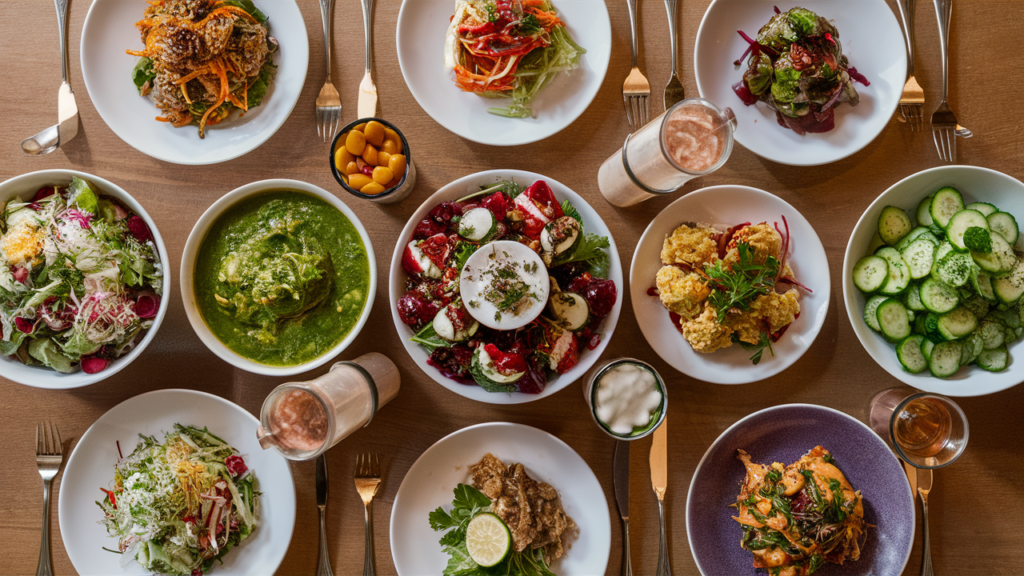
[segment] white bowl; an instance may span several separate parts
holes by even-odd
[[[62,374],[45,367],[27,366],[16,360],[0,356],[0,376],[28,386],[52,389],[63,389],[81,387],[101,381],[115,374],[137,358],[153,339],[167,312],[171,286],[170,262],[164,242],[154,222],[139,202],[120,187],[102,178],[76,170],[53,169],[29,173],[9,179],[0,184],[0,202],[6,202],[16,195],[28,200],[42,187],[54,185],[69,185],[74,175],[89,182],[95,190],[119,200],[144,220],[152,232],[163,272],[163,291],[159,308],[152,325],[137,346],[127,354],[113,361],[106,369],[94,374],[87,374],[81,371],[70,374]]]
[[[722,384],[744,384],[768,378],[781,372],[798,360],[810,347],[823,325],[828,309],[831,291],[828,261],[823,247],[811,224],[788,203],[765,191],[743,186],[725,185],[701,189],[683,196],[664,209],[650,224],[637,245],[630,271],[630,289],[634,311],[645,338],[662,359],[684,374],[708,382]],[[800,288],[800,315],[773,346],[774,356],[766,350],[756,367],[749,359],[752,353],[737,345],[708,354],[696,352],[682,336],[658,297],[647,295],[648,289],[654,287],[656,274],[662,266],[660,255],[664,240],[680,224],[687,221],[710,224],[721,230],[743,223],[777,222],[782,229],[781,216],[785,216],[789,224],[792,240],[787,261],[798,280],[814,292],[809,293]]]
[[[302,91],[308,66],[309,47],[305,23],[295,0],[255,0],[255,5],[269,17],[270,35],[278,40],[280,48],[271,58],[278,67],[274,79],[262,104],[241,117],[235,111],[229,120],[207,128],[205,140],[198,138],[198,126],[175,128],[168,123],[155,121],[160,112],[150,99],[140,95],[131,78],[131,72],[138,58],[125,53],[126,49],[139,50],[143,48],[135,22],[142,20],[147,4],[145,0],[101,0],[91,3],[82,31],[81,60],[83,79],[90,98],[101,117],[115,134],[138,151],[157,159],[177,164],[196,165],[212,164],[234,159],[255,149],[275,134],[292,112]]]
[[[732,108],[737,118],[736,141],[759,156],[782,164],[808,166],[825,164],[845,158],[861,150],[876,138],[889,123],[898,103],[906,77],[907,60],[902,31],[886,0],[860,0],[849,2],[834,0],[805,0],[783,3],[773,0],[715,0],[706,11],[697,34],[694,50],[694,71],[699,94],[719,106]],[[836,128],[827,133],[799,135],[778,125],[775,113],[764,104],[746,107],[730,87],[741,80],[746,67],[746,58],[738,71],[733,63],[749,46],[736,32],[741,29],[753,38],[773,15],[775,5],[784,11],[800,5],[834,22],[839,32],[844,54],[848,56],[850,63],[871,82],[870,86],[855,84],[861,100],[857,106],[841,105],[836,110]]]
[[[459,395],[482,402],[497,404],[517,404],[537,400],[555,393],[584,376],[605,350],[611,338],[620,314],[624,292],[622,269],[616,244],[603,220],[584,199],[562,183],[536,173],[517,170],[492,170],[469,175],[452,182],[438,190],[413,213],[398,239],[392,260],[389,280],[390,292],[389,306],[394,323],[403,344],[416,365],[436,382]],[[400,320],[395,303],[404,295],[407,276],[401,264],[402,255],[416,225],[427,216],[432,208],[443,201],[453,201],[480,190],[480,186],[493,184],[502,180],[514,180],[518,183],[527,186],[538,180],[546,180],[558,201],[568,199],[582,216],[585,232],[608,237],[610,243],[609,254],[610,258],[609,277],[616,285],[618,297],[611,312],[601,325],[601,341],[593,351],[581,346],[579,363],[572,369],[550,381],[540,394],[512,393],[491,393],[474,384],[468,385],[461,384],[444,376],[435,368],[427,365],[429,354],[420,346],[410,341],[415,332]]]
[[[608,10],[603,0],[554,0],[553,4],[574,40],[587,51],[582,57],[578,68],[566,74],[561,73],[539,92],[531,104],[535,118],[506,118],[488,113],[487,108],[506,106],[511,100],[485,98],[460,90],[453,81],[454,75],[444,67],[443,49],[447,30],[456,4],[451,0],[404,0],[399,13],[396,36],[398,60],[403,77],[413,96],[426,113],[452,133],[477,143],[500,146],[512,146],[532,143],[556,134],[574,122],[589,106],[603,83],[611,55],[612,39]]]
[[[211,572],[216,575],[253,576],[273,574],[284,558],[292,538],[296,512],[295,488],[288,461],[278,451],[262,449],[254,433],[259,424],[258,420],[245,409],[225,399],[201,391],[169,389],[149,392],[127,399],[105,413],[81,436],[67,461],[61,483],[62,496],[58,503],[60,534],[69,557],[77,573],[84,575],[122,576],[152,574],[133,561],[123,568],[119,565],[120,557],[105,550],[117,548],[117,538],[109,535],[100,523],[102,512],[95,503],[99,489],[108,487],[113,477],[113,466],[119,459],[119,449],[126,456],[137,446],[140,434],[155,436],[162,442],[165,432],[171,432],[175,423],[205,427],[237,449],[256,476],[261,494],[259,524],[251,536],[225,556],[223,564],[217,564]]]
[[[1017,356],[1003,372],[990,373],[972,365],[963,367],[950,379],[936,378],[926,371],[918,375],[905,372],[897,358],[894,346],[867,326],[862,316],[867,298],[853,285],[852,270],[859,259],[869,254],[882,243],[877,234],[877,220],[883,208],[891,205],[906,209],[916,224],[916,208],[922,199],[944,186],[953,186],[962,193],[965,203],[980,201],[991,203],[1024,222],[1024,183],[1012,177],[993,170],[971,166],[943,166],[922,171],[900,181],[881,194],[867,209],[855,226],[845,253],[842,281],[846,310],[856,335],[871,357],[888,373],[904,383],[924,391],[949,396],[979,396],[1001,391],[1016,385],[1024,379],[1024,360],[1024,349],[1020,339],[1008,347],[1012,357]],[[1019,252],[1024,244],[1024,235],[1015,247]]]
[[[272,179],[251,183],[236,189],[223,196],[205,211],[194,226],[185,244],[181,263],[180,284],[185,311],[192,327],[204,344],[216,355],[233,366],[253,373],[272,376],[290,376],[311,370],[324,364],[346,349],[358,335],[369,317],[374,300],[377,275],[374,251],[369,236],[357,216],[338,198],[319,187],[302,181],[283,179]],[[259,363],[244,357],[225,346],[212,332],[207,325],[197,304],[194,289],[194,268],[199,249],[208,231],[224,212],[248,198],[272,191],[296,191],[314,196],[333,206],[350,221],[357,231],[366,250],[369,267],[369,288],[366,302],[359,320],[346,337],[328,352],[303,364],[291,366],[276,366]]]

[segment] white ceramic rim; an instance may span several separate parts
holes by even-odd
[[[251,136],[249,145],[239,149],[236,153],[212,157],[208,160],[203,159],[194,161],[161,153],[137,144],[114,129],[104,116],[105,106],[92,102],[100,116],[111,130],[123,141],[136,150],[148,156],[170,163],[182,165],[208,165],[229,161],[244,155],[259,147],[273,136],[290,117],[302,94],[301,85],[292,95],[287,111],[277,118],[262,131]],[[95,28],[94,10],[103,0],[94,0],[90,5],[83,25],[80,49],[80,64],[87,92],[91,95],[97,93],[90,84],[90,75],[85,72],[89,67],[85,61],[85,55],[91,53],[88,44],[91,28]],[[308,69],[309,42],[305,28],[297,27],[289,30],[296,35],[294,45],[302,66],[299,74],[304,84]],[[289,0],[299,14],[299,18],[304,21],[296,0]],[[257,7],[262,3],[269,0],[255,0]],[[125,81],[129,81],[128,70],[125,70]],[[154,115],[159,111],[153,105]],[[275,4],[281,0],[274,0]],[[275,88],[274,92],[280,92]]]
[[[80,371],[70,374],[61,374],[45,367],[24,367],[37,369],[39,378],[23,378],[18,374],[11,375],[7,370],[8,363],[18,361],[4,359],[0,360],[0,376],[24,385],[49,389],[67,389],[85,386],[104,380],[120,371],[137,358],[154,338],[167,312],[171,294],[172,278],[165,244],[155,223],[139,202],[118,185],[97,176],[76,170],[60,169],[49,169],[22,174],[0,183],[0,191],[9,191],[0,193],[0,200],[5,202],[15,195],[27,194],[31,197],[38,189],[18,191],[12,189],[27,185],[30,181],[44,179],[50,184],[68,185],[76,175],[98,188],[100,193],[109,195],[123,202],[146,222],[152,233],[163,270],[163,291],[159,308],[152,325],[143,338],[129,353],[115,360],[103,371],[93,374],[86,374]]]
[[[852,230],[844,256],[842,283],[845,309],[858,340],[870,357],[891,376],[904,383],[925,392],[955,397],[967,397],[988,395],[1014,387],[1020,383],[1021,374],[1014,371],[1012,362],[1005,372],[991,373],[972,366],[962,367],[955,378],[943,379],[932,376],[927,370],[919,374],[911,374],[903,370],[898,360],[892,344],[887,345],[890,358],[885,363],[866,342],[880,337],[864,323],[863,310],[855,310],[855,297],[860,291],[853,285],[852,271],[857,261],[868,254],[868,247],[853,247],[855,235],[865,226],[876,226],[875,222],[866,219],[877,207],[890,200],[889,196],[892,191],[915,180],[942,173],[971,172],[1003,180],[1024,193],[1024,182],[1007,174],[984,167],[961,165],[948,165],[927,169],[905,177],[885,190],[868,206]],[[983,387],[982,382],[1001,381],[995,386]],[[929,193],[927,189],[921,189],[919,198],[923,199]],[[987,202],[987,198],[975,197],[973,201]],[[972,190],[967,196],[975,196]],[[1023,234],[1017,246],[1024,240]]]
[[[416,469],[417,465],[442,444],[458,436],[475,432],[482,429],[495,428],[527,429],[533,432],[537,432],[548,437],[554,444],[559,445],[578,457],[595,482],[600,486],[601,484],[588,463],[569,445],[564,441],[550,433],[535,427],[517,423],[500,422],[486,422],[473,425],[457,430],[443,437],[433,444],[419,456],[406,473],[402,480],[392,505],[392,511],[399,509],[406,480],[410,478],[410,474]],[[394,558],[396,544],[393,539],[395,531],[395,521],[396,515],[392,512],[389,524],[389,537],[393,561],[397,566],[398,562]],[[606,571],[610,552],[610,533],[609,540],[603,563]],[[604,499],[605,513],[607,514],[609,529],[611,522],[611,516],[608,512],[608,501]]]
[[[396,27],[396,50],[400,68],[407,87],[422,110],[436,122],[461,138],[480,144],[496,146],[514,146],[531,144],[550,137],[569,127],[590,107],[604,83],[611,58],[611,50],[607,58],[590,62],[595,65],[593,69],[597,76],[589,95],[585,96],[587,105],[581,107],[578,113],[571,118],[551,118],[550,123],[562,125],[554,130],[537,130],[536,135],[523,139],[500,142],[490,141],[450,130],[444,121],[433,114],[422,103],[426,97],[421,93],[417,93],[415,82],[409,82],[405,72],[406,66],[412,66],[403,61],[402,37],[403,24],[409,21],[405,14],[406,5],[418,0],[402,0]],[[595,8],[599,5],[604,14],[604,21],[607,25],[606,33],[603,39],[603,44],[612,45],[612,34],[609,14],[605,1],[593,1]],[[447,73],[442,70],[438,72],[438,81],[447,80]],[[555,0],[555,4],[570,0]],[[591,53],[589,52],[582,57],[587,58]],[[571,0],[575,2],[592,0]],[[435,49],[441,50],[441,45]]]
[[[742,427],[746,422],[764,413],[795,408],[812,408],[834,413],[860,425],[868,431],[886,448],[885,452],[891,458],[895,459],[898,466],[903,467],[902,463],[880,437],[871,430],[866,424],[844,412],[828,407],[820,405],[803,403],[792,403],[768,407],[754,412],[740,419],[722,432],[705,452],[694,470],[688,490],[686,502],[684,510],[688,511],[690,507],[690,501],[694,496],[694,485],[704,463],[728,434],[735,429]],[[687,538],[692,557],[700,572],[704,576],[709,576],[700,562],[689,535],[696,528],[691,525],[691,517],[686,513],[686,524]],[[909,546],[901,568],[894,573],[903,574],[914,546]],[[915,496],[911,493],[909,479],[906,484],[906,497],[910,499],[913,505]],[[911,542],[913,542],[916,534],[916,521],[912,527]]]
[[[290,376],[312,370],[330,361],[347,348],[361,332],[371,312],[376,292],[377,274],[375,255],[369,236],[356,214],[340,199],[319,187],[302,181],[286,179],[268,179],[244,185],[226,194],[213,204],[200,216],[189,235],[183,250],[180,272],[180,286],[184,308],[189,321],[196,334],[211,351],[223,360],[236,367],[257,374],[272,376]],[[358,322],[341,342],[324,354],[305,363],[293,366],[275,366],[259,363],[246,358],[231,350],[216,337],[206,324],[195,300],[193,281],[196,256],[204,238],[212,225],[225,211],[247,198],[274,191],[291,191],[309,194],[327,202],[346,216],[356,229],[365,247],[369,265],[369,279],[367,299]]]
[[[654,351],[674,369],[696,379],[719,385],[737,385],[753,383],[772,377],[786,370],[800,359],[809,350],[824,324],[831,301],[831,276],[827,273],[822,276],[826,283],[825,287],[815,286],[815,294],[825,294],[825,303],[814,310],[805,309],[806,295],[802,295],[801,314],[811,312],[815,313],[814,325],[806,333],[811,342],[804,349],[781,358],[770,358],[770,363],[759,368],[757,377],[738,377],[742,372],[732,371],[728,373],[720,372],[724,376],[716,380],[711,380],[693,373],[689,364],[679,364],[662,354],[652,341],[659,335],[655,328],[637,316],[637,320],[645,339]],[[800,242],[812,240],[823,256],[822,260],[828,270],[827,256],[819,237],[810,222],[794,207],[780,197],[763,190],[747,186],[733,185],[719,185],[703,188],[686,194],[664,208],[649,224],[636,245],[630,267],[630,287],[631,303],[635,314],[642,309],[642,300],[648,298],[647,290],[655,278],[634,278],[634,270],[645,241],[656,225],[661,223],[662,215],[670,212],[678,204],[696,202],[695,198],[728,189],[765,197],[770,201],[780,203],[805,221],[813,237]],[[695,355],[702,363],[706,360],[700,355]],[[745,371],[752,371],[750,367],[744,366]],[[825,311],[818,315],[819,310]],[[666,315],[668,310],[662,310]]]
[[[106,412],[89,427],[75,443],[75,447],[64,466],[65,471],[72,467],[81,446],[88,440],[96,425],[109,412],[122,404],[153,395],[182,394],[193,395],[220,403],[230,410],[236,411],[239,415],[248,420],[255,426],[259,426],[259,421],[247,410],[227,399],[203,391],[171,388],[151,391],[128,398],[119,403]],[[291,505],[293,511],[291,522],[287,524],[287,539],[290,544],[294,531],[296,508],[296,499],[293,473],[287,460],[277,452],[272,453],[284,461],[288,473],[287,477],[290,485]],[[66,520],[71,504],[66,504],[66,499],[59,499],[58,504],[58,523],[60,528],[68,524]],[[275,572],[283,560],[289,546],[285,546],[277,564],[267,571],[268,575]],[[74,567],[74,560],[69,556]],[[65,539],[61,530],[61,538]]]
[[[751,148],[744,144],[742,135],[734,135],[735,141],[745,148],[761,158],[780,164],[794,166],[821,166],[845,159],[861,151],[877,139],[891,122],[881,123],[877,132],[860,147],[844,149],[843,153],[819,162],[806,162],[788,161],[783,159],[767,156]],[[737,0],[712,0],[702,17],[694,43],[694,53],[693,60],[695,80],[700,97],[707,98],[708,92],[701,80],[701,76],[698,72],[701,46],[700,40],[705,33],[705,26],[709,20],[708,16],[719,3],[732,1],[738,4]],[[899,98],[893,98],[889,104],[887,113],[884,117],[891,120],[899,104]],[[907,56],[905,50],[901,50],[899,58],[902,58],[904,70],[907,70]],[[873,0],[884,5],[888,6],[885,0]],[[902,27],[897,21],[896,28],[902,31]],[[896,21],[894,13],[891,17]],[[725,107],[726,103],[719,103]],[[793,158],[800,158],[796,154]],[[799,1],[794,4],[799,6]],[[744,105],[740,102],[736,105]],[[784,130],[781,126],[777,128]]]

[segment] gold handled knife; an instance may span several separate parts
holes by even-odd
[[[669,553],[665,520],[664,500],[667,489],[667,427],[668,419],[666,415],[661,424],[654,432],[649,461],[650,463],[652,487],[658,499],[660,527],[660,533],[658,557],[657,576],[671,576]]]
[[[364,77],[360,83],[357,104],[357,113],[359,118],[369,118],[376,117],[377,99],[377,91],[371,75],[372,59],[372,26],[373,0],[362,0],[362,8],[366,46],[365,51],[366,56]]]

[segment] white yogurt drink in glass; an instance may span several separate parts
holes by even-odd
[[[610,204],[620,207],[632,206],[653,197],[674,192],[691,179],[714,172],[726,162],[732,150],[735,119],[731,109],[722,110],[707,100],[694,98],[683,100],[627,138],[623,147],[603,163],[598,174],[599,189]]]

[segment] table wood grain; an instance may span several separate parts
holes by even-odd
[[[80,135],[57,153],[33,159],[19,152],[20,140],[54,123],[60,72],[53,3],[42,0],[4,0],[0,5],[0,121],[0,180],[47,168],[71,168],[99,175],[121,185],[147,208],[164,236],[176,276],[185,239],[200,214],[221,195],[243,184],[266,178],[292,178],[312,182],[338,194],[361,218],[372,238],[381,279],[369,323],[342,359],[375,350],[391,356],[402,369],[401,395],[381,411],[373,423],[328,452],[332,480],[328,533],[335,574],[360,574],[363,561],[363,513],[351,480],[356,453],[373,450],[383,456],[385,480],[374,510],[378,573],[394,574],[389,541],[390,508],[405,472],[428,446],[453,431],[479,422],[510,421],[535,426],[562,438],[583,456],[602,483],[613,528],[609,575],[620,572],[621,537],[612,488],[612,441],[593,425],[576,383],[557,395],[525,405],[503,407],[470,402],[436,385],[409,361],[391,321],[385,280],[397,234],[416,207],[436,189],[461,176],[493,168],[529,169],[566,183],[590,201],[611,228],[626,266],[647,223],[677,195],[620,211],[603,201],[595,184],[598,165],[620,147],[627,130],[619,88],[629,69],[629,24],[624,0],[607,0],[613,29],[613,58],[599,94],[587,111],[563,132],[535,145],[507,148],[475,145],[448,132],[423,113],[403,82],[394,50],[398,0],[379,0],[375,15],[375,72],[382,116],[402,127],[415,151],[420,176],[413,195],[397,206],[384,207],[346,197],[328,172],[326,146],[317,140],[313,107],[323,76],[321,21],[316,0],[299,0],[310,38],[309,73],[295,112],[267,143],[242,158],[214,166],[184,168],[147,157],[120,141],[99,117],[82,81],[79,47],[88,0],[71,0],[69,35],[71,78],[81,111]],[[765,407],[796,401],[826,405],[866,421],[868,402],[875,392],[899,384],[872,361],[854,336],[842,305],[840,271],[847,240],[859,216],[874,198],[897,180],[939,164],[930,133],[913,133],[894,120],[874,142],[850,158],[822,167],[794,168],[768,162],[737,146],[724,169],[689,183],[683,192],[719,183],[761,187],[788,201],[813,223],[828,253],[833,289],[830,311],[821,333],[806,355],[781,375],[752,385],[722,386],[696,381],[671,370],[644,342],[624,288],[625,307],[606,357],[630,355],[652,363],[670,382],[668,525],[675,574],[697,574],[686,539],[685,497],[695,467],[712,441],[735,420]],[[76,390],[48,392],[0,380],[4,498],[0,498],[0,574],[34,573],[38,552],[42,490],[33,458],[34,426],[39,419],[57,422],[71,446],[100,415],[121,401],[147,391],[172,387],[204,390],[228,398],[256,414],[266,393],[283,381],[235,370],[206,350],[188,325],[174,279],[169,313],[155,341],[131,366],[102,383]],[[972,425],[970,445],[956,465],[937,471],[931,501],[932,545],[936,574],[1018,574],[1024,561],[1019,518],[1024,517],[1024,461],[1021,456],[1023,386],[996,395],[959,400]],[[1024,24],[1024,2],[1013,0],[959,0],[952,20],[950,99],[962,123],[976,135],[959,147],[960,161],[1024,177],[1024,139],[1020,126],[1020,31]],[[657,553],[657,513],[647,465],[648,439],[633,443],[631,468],[632,544],[634,573],[654,574]],[[341,89],[344,122],[354,118],[363,62],[363,38],[358,0],[338,0],[334,20],[335,84]],[[312,463],[294,464],[298,509],[295,532],[279,574],[312,574],[316,563],[317,530]],[[653,87],[651,116],[661,113],[661,90],[668,77],[669,59],[666,12],[661,1],[641,2],[642,64]],[[917,10],[918,75],[931,109],[939,98],[940,68],[936,20],[931,2],[920,1]],[[697,95],[692,68],[694,37],[709,0],[681,0],[679,13],[681,74],[688,95]],[[59,575],[74,572],[61,541],[55,504],[52,511],[54,567]],[[905,574],[919,571],[920,532]]]

